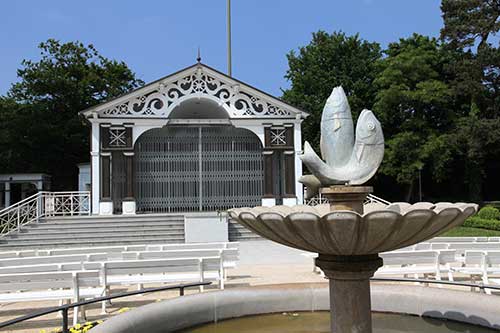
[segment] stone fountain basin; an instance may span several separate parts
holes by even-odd
[[[435,204],[424,202],[414,204],[402,203],[396,203],[386,206],[365,206],[365,213],[361,215],[352,211],[330,211],[329,205],[308,206],[304,205],[245,208],[238,208],[229,210],[230,217],[261,236],[282,244],[307,251],[329,255],[350,256],[376,254],[412,245],[429,239],[462,224],[469,217],[476,213],[478,207],[476,204],[443,202]]]

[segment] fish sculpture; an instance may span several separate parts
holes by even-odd
[[[307,186],[306,198],[309,198],[317,194],[320,187],[342,184],[349,185],[361,185],[370,179],[376,172],[382,161],[384,153],[384,139],[381,125],[371,110],[363,110],[358,119],[354,133],[352,117],[347,98],[342,87],[335,87],[328,99],[323,110],[321,125],[321,134],[320,149],[325,162],[318,156],[306,140],[304,147],[304,151],[300,158],[313,174],[303,176],[298,180]]]

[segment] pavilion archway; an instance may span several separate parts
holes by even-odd
[[[150,129],[140,136],[134,145],[135,170],[136,209],[138,213],[153,213],[224,210],[229,208],[245,206],[257,206],[261,204],[263,193],[263,181],[264,177],[262,147],[260,139],[251,131],[229,125],[169,125],[162,128]]]

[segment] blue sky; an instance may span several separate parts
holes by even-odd
[[[107,57],[125,61],[138,77],[148,82],[193,64],[196,60],[197,47],[201,48],[202,62],[226,72],[226,0],[182,0],[135,1],[87,0],[83,1],[57,0],[46,1],[30,0],[0,2],[0,94],[4,94],[17,79],[16,70],[23,59],[35,59],[39,57],[38,43],[49,38],[54,38],[64,41],[76,40],[94,44],[101,54]],[[287,68],[286,54],[291,50],[307,44],[311,38],[311,33],[320,29],[331,32],[339,29],[349,34],[359,33],[362,38],[385,45],[416,32],[437,37],[442,24],[439,0],[255,0],[232,0],[233,76],[258,88],[277,96],[281,95],[280,88],[286,88],[289,84],[284,78]]]

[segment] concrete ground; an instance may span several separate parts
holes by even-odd
[[[226,284],[226,288],[267,284],[293,283],[300,282],[325,282],[324,278],[312,271],[312,258],[302,255],[305,251],[300,251],[265,240],[240,242],[240,259],[236,268],[228,270],[228,278]],[[87,308],[87,320],[92,321],[103,319],[129,309],[150,303],[178,296],[178,291],[166,291],[138,296],[134,296],[115,300],[108,308],[108,315],[100,315],[100,304],[96,304]],[[54,314],[34,319],[0,330],[2,332],[48,333],[52,330],[60,327],[61,318]],[[0,322],[11,319],[46,308],[58,305],[58,302],[25,302],[21,303],[0,303]],[[111,292],[125,292],[126,288],[114,287]],[[198,289],[186,290],[186,294],[197,293]],[[206,288],[206,291],[217,290],[215,286]],[[160,285],[146,285],[143,287],[154,287]],[[133,287],[127,290],[134,290]]]
[[[318,274],[313,272],[313,260],[310,256],[304,255],[304,251],[294,249],[265,240],[240,242],[240,259],[236,268],[228,270],[228,277],[225,288],[271,284],[327,282]],[[100,313],[100,304],[96,304],[87,308],[87,321],[93,321],[106,318],[135,307],[178,296],[178,291],[166,291],[138,296],[134,296],[115,300],[112,305],[108,305],[108,312],[105,316]],[[56,315],[47,315],[1,330],[0,332],[50,333],[53,329],[60,327],[61,319]],[[14,318],[49,307],[58,306],[57,302],[27,302],[25,303],[0,304],[0,322]],[[124,292],[128,289],[114,287],[111,292]],[[197,293],[198,289],[186,290],[186,294]],[[206,292],[217,290],[216,286],[206,288]],[[154,287],[160,285],[146,285],[143,287]],[[134,290],[133,286],[127,290]]]

